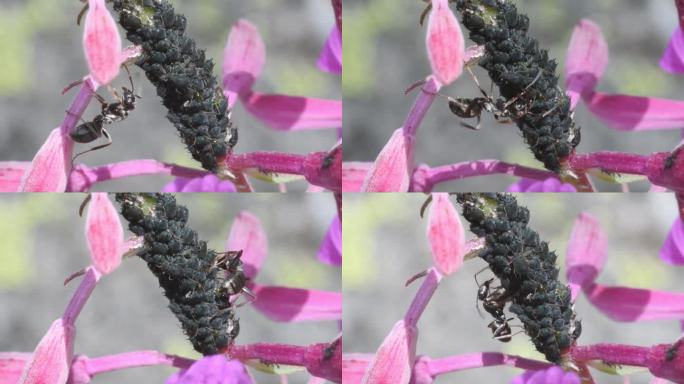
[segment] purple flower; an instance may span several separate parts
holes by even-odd
[[[561,368],[557,366],[552,366],[546,370],[536,371],[529,371],[513,379],[509,384],[580,384],[580,378],[575,372],[566,372]]]
[[[317,64],[318,68],[326,72],[338,74],[342,74],[342,35],[339,29],[335,26],[332,30],[319,57]]]
[[[523,178],[516,183],[511,185],[507,190],[507,192],[577,192],[576,188],[570,184],[563,183],[556,178],[549,178],[543,181],[534,180],[532,179]]]
[[[232,360],[229,361],[224,355],[215,355],[202,358],[193,364],[190,368],[182,370],[168,378],[165,384],[253,384],[254,382],[247,372],[243,364],[238,361]]]
[[[179,177],[164,186],[161,192],[237,192],[235,185],[231,182],[226,180],[222,180],[213,174],[208,174],[205,176],[191,179],[187,178]]]
[[[342,225],[339,216],[336,216],[331,223],[318,252],[318,260],[324,263],[337,266],[341,266],[342,262]]]
[[[660,258],[668,264],[677,265],[684,265],[684,225],[681,218],[677,217],[675,220],[671,228],[660,252]]]

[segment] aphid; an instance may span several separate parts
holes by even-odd
[[[129,112],[135,109],[135,105],[136,99],[141,97],[134,93],[134,87],[131,75],[126,65],[124,65],[131,85],[131,89],[122,86],[123,94],[121,98],[113,89],[112,92],[118,101],[113,103],[107,103],[103,97],[96,93],[94,95],[102,106],[100,115],[98,115],[90,122],[84,122],[76,127],[70,132],[70,136],[73,141],[80,143],[89,143],[103,136],[108,140],[105,144],[99,145],[77,154],[72,160],[83,154],[107,147],[112,144],[112,139],[108,132],[103,126],[121,121],[128,117]],[[79,83],[77,82],[71,85]]]
[[[330,360],[333,357],[335,349],[336,349],[340,341],[340,337],[334,341],[327,347],[324,349],[323,358],[324,361]]]
[[[681,147],[678,147],[666,158],[664,164],[664,168],[665,170],[669,170],[673,168],[675,164],[679,154]]]

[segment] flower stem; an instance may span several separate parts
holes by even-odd
[[[438,359],[430,359],[427,364],[430,375],[434,377],[443,374],[469,369],[502,365],[519,368],[527,370],[541,370],[546,369],[552,366],[551,364],[518,356],[495,352],[485,352],[483,353],[475,353],[452,356]]]
[[[228,169],[241,170],[253,168],[265,173],[282,173],[298,175],[303,175],[303,166],[306,159],[305,155],[292,154],[275,152],[254,152],[230,156],[227,160]]]
[[[544,180],[558,177],[555,173],[496,160],[485,160],[465,162],[431,168],[426,166],[418,167],[414,173],[411,187],[411,191],[431,192],[436,184],[443,182],[458,180],[470,177],[500,174],[522,177],[538,180]]]
[[[170,175],[178,177],[193,178],[205,176],[210,172],[179,166],[173,164],[165,163],[152,159],[141,159],[109,164],[94,168],[90,168],[80,165],[76,167],[71,173],[69,179],[68,192],[79,191],[83,192],[89,190],[94,184],[110,180],[118,179],[135,176],[159,174]]]
[[[129,368],[156,365],[167,365],[183,369],[187,368],[193,364],[194,360],[173,355],[164,354],[156,351],[136,351],[105,356],[97,358],[88,359],[86,363],[88,374],[92,376],[102,373]]]
[[[438,91],[441,88],[441,84],[437,81],[435,77],[431,75],[427,79],[426,83],[422,87],[421,92],[411,109],[404,123],[403,128],[405,135],[411,137],[415,137],[417,130],[434,100]]]
[[[74,325],[76,318],[77,318],[94,289],[101,276],[101,274],[93,267],[91,266],[86,269],[85,275],[76,291],[72,297],[62,317],[65,324]]]
[[[228,357],[243,361],[248,360],[259,360],[267,364],[279,364],[299,366],[304,366],[306,362],[305,358],[308,347],[284,344],[259,343],[241,346],[233,345],[228,351]]]
[[[626,365],[642,367],[647,367],[647,359],[650,348],[646,347],[634,346],[615,344],[596,344],[587,346],[576,346],[570,349],[570,355],[573,360],[583,362],[591,360],[599,360],[609,364],[618,365]]]
[[[579,169],[584,170],[594,168],[609,172],[642,175],[646,175],[646,165],[648,158],[647,156],[618,152],[603,151],[594,153],[580,154],[573,156],[569,159],[569,164],[572,169]]]
[[[405,324],[412,326],[416,326],[418,319],[419,319],[439,284],[443,276],[438,272],[436,268],[432,267],[428,271],[426,276],[421,285],[404,317]]]
[[[79,122],[81,117],[92,99],[98,87],[97,83],[88,76],[84,80],[77,95],[68,109],[65,117],[60,127],[62,136],[66,138],[73,129]],[[69,89],[68,87],[65,91]]]

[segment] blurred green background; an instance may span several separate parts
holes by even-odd
[[[0,160],[30,161],[51,130],[60,124],[77,90],[61,96],[61,90],[68,84],[87,75],[87,69],[82,46],[82,27],[76,26],[76,17],[84,4],[76,0],[0,0]],[[319,71],[314,64],[335,21],[330,1],[318,0],[255,1],[185,0],[172,0],[177,11],[188,17],[188,32],[216,63],[215,70],[220,83],[223,51],[230,27],[240,18],[248,19],[258,27],[266,46],[267,56],[264,72],[254,87],[262,92],[340,99],[341,95],[340,77]],[[154,89],[137,66],[132,68],[137,93],[143,97],[127,120],[111,126],[109,131],[115,143],[106,149],[85,155],[77,160],[91,166],[130,159],[151,158],[199,168],[199,164],[192,160],[171,124],[165,118],[166,113]],[[274,150],[297,153],[329,149],[337,140],[336,130],[324,130],[287,133],[271,130],[246,113],[238,102],[233,114],[240,131],[240,141],[236,151]],[[95,189],[108,191],[159,190],[171,178],[163,176],[138,178],[100,184]],[[99,112],[99,103],[93,103],[83,117],[89,121]],[[113,84],[118,87],[129,84],[123,72]],[[109,93],[104,89],[99,92],[108,99]],[[122,32],[124,46],[130,45]],[[80,146],[76,150],[84,150],[90,147]],[[270,188],[257,184],[262,190]]]
[[[418,0],[347,0],[345,4],[343,89],[345,106],[345,161],[373,161],[395,129],[400,127],[417,95],[416,91],[406,97],[403,93],[407,86],[431,74],[425,46],[426,27],[418,24],[419,16],[426,4]],[[684,83],[679,76],[667,74],[657,65],[669,38],[677,23],[677,14],[672,0],[572,0],[516,0],[519,10],[529,15],[531,22],[530,33],[558,59],[561,78],[568,43],[574,26],[581,18],[589,18],[601,26],[610,50],[610,61],[605,75],[598,87],[600,91],[684,99]],[[445,100],[437,99],[419,130],[416,148],[416,162],[436,166],[472,160],[493,158],[541,167],[526,147],[517,126],[496,124],[489,116],[483,120],[481,131],[476,132],[460,127],[460,118],[450,113]],[[610,130],[590,114],[580,102],[575,117],[582,130],[582,141],[577,152],[591,152],[601,150],[625,151],[645,154],[673,149],[680,137],[678,129],[639,133],[623,133]],[[503,190],[516,179],[499,175],[438,185],[439,190],[458,191],[484,191]],[[472,97],[480,96],[471,77],[466,74],[441,91],[449,96]],[[476,74],[485,90],[489,90],[490,82],[485,72],[477,67]],[[644,183],[633,186],[639,190],[645,189]],[[615,186],[600,185],[611,191]],[[471,44],[464,29],[467,45]]]
[[[61,316],[80,280],[76,280],[65,286],[61,285],[66,277],[90,263],[84,232],[85,218],[78,217],[78,210],[85,194],[1,195],[0,206],[4,219],[0,223],[3,240],[0,247],[0,351],[31,352],[53,321]],[[314,194],[281,195],[273,194],[230,195],[208,194],[182,194],[177,196],[177,201],[190,209],[189,223],[213,249],[223,250],[234,218],[241,211],[246,210],[259,217],[268,239],[268,256],[256,280],[259,284],[276,285],[334,291],[341,291],[341,272],[339,268],[321,264],[315,257],[319,246],[336,211],[333,196]],[[167,308],[168,301],[163,295],[155,278],[140,259],[133,257],[125,260],[117,270],[100,281],[78,319],[75,352],[93,357],[139,350],[154,350],[198,358],[184,335],[177,320]],[[337,322],[276,323],[269,320],[252,306],[246,305],[236,310],[242,327],[236,343],[275,342],[303,345],[335,339],[339,331]],[[107,373],[96,377],[92,383],[161,383],[177,369],[157,366]],[[258,383],[280,383],[279,377],[256,372]],[[309,374],[296,372],[291,383],[305,382]]]
[[[426,235],[427,219],[420,219],[419,212],[426,195],[380,194],[368,195],[348,194],[344,198],[343,244],[344,250],[343,274],[345,353],[374,353],[396,321],[403,317],[420,285],[420,280],[405,288],[407,278],[433,265]],[[684,292],[684,284],[677,269],[660,261],[658,253],[671,225],[677,216],[677,205],[672,194],[594,194],[590,196],[573,194],[517,194],[519,203],[530,208],[531,225],[558,255],[562,281],[566,281],[564,264],[567,244],[573,224],[580,212],[587,211],[598,219],[608,238],[608,256],[606,264],[597,281],[602,284]],[[487,325],[491,320],[483,310],[486,320],[481,318],[475,308],[477,288],[473,275],[487,265],[481,259],[466,261],[460,270],[443,280],[418,323],[419,335],[416,354],[439,358],[466,353],[498,351],[542,359],[525,334],[517,334],[509,344],[493,340]],[[580,293],[576,302],[576,311],[582,322],[583,332],[578,343],[585,345],[602,342],[647,345],[672,342],[681,335],[677,321],[664,321],[633,323],[616,323],[602,314]],[[520,370],[502,367],[492,367],[449,374],[439,378],[435,383],[508,383]],[[596,373],[597,384],[623,384],[622,377]],[[648,384],[650,375],[639,373],[631,377],[633,384]],[[484,271],[478,278],[482,282],[492,276]],[[516,318],[510,324],[521,324]],[[466,238],[474,237],[466,230]]]

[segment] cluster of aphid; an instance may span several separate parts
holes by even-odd
[[[174,124],[194,158],[202,163],[203,168],[213,171],[218,167],[217,159],[226,155],[229,149],[237,144],[237,129],[231,122],[227,101],[221,90],[213,73],[214,64],[211,59],[206,59],[204,50],[197,48],[194,40],[185,34],[186,19],[183,15],[175,14],[173,6],[166,0],[110,0],[120,16],[120,24],[127,32],[127,38],[133,43],[142,47],[142,57],[135,63],[145,71],[147,77],[155,86],[159,95],[168,111],[167,118]]]
[[[479,61],[479,65],[486,69],[494,84],[498,85],[501,97],[496,100],[479,88],[484,97],[449,99],[449,106],[453,113],[464,118],[477,118],[479,122],[482,111],[491,112],[497,120],[510,119],[517,124],[536,158],[544,163],[546,168],[555,172],[561,172],[561,163],[570,155],[580,142],[580,129],[574,124],[569,99],[558,85],[555,60],[549,58],[548,51],[539,47],[538,41],[528,35],[529,20],[526,15],[519,14],[515,5],[509,0],[451,0],[462,15],[464,25],[470,32],[470,40],[485,47],[485,54]],[[421,22],[427,12],[429,6],[421,16]]]
[[[118,193],[115,198],[121,205],[122,216],[128,221],[131,232],[144,238],[144,245],[138,253],[158,279],[161,286],[170,302],[169,307],[180,321],[184,331],[197,351],[205,355],[215,354],[220,352],[232,342],[239,333],[239,322],[235,314],[235,305],[231,304],[230,296],[244,292],[251,295],[246,287],[247,279],[243,271],[240,251],[219,253],[207,248],[206,242],[198,239],[196,232],[187,226],[188,212],[186,207],[176,204],[175,198],[168,194],[150,194]]]
[[[581,323],[576,319],[568,287],[558,281],[559,271],[555,264],[557,255],[548,249],[548,243],[540,240],[538,234],[527,226],[530,212],[524,207],[518,206],[516,199],[509,194],[491,194],[459,193],[456,198],[463,207],[463,216],[470,224],[470,229],[476,236],[485,238],[486,245],[479,254],[499,281],[499,287],[492,287],[493,278],[478,286],[478,299],[482,300],[484,309],[495,318],[489,326],[497,340],[510,341],[511,329],[504,312],[505,304],[510,303],[509,309],[522,323],[526,334],[530,336],[537,350],[545,355],[546,359],[557,364],[561,362],[562,352],[573,344],[581,332]]]

